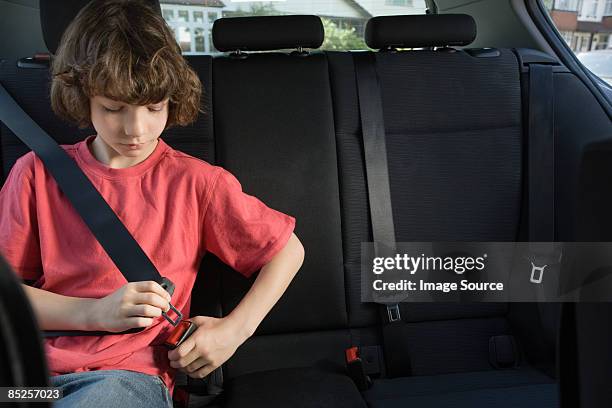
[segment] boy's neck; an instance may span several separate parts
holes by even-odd
[[[107,144],[103,139],[96,135],[96,136],[92,142],[90,150],[93,156],[100,162],[114,169],[119,169],[131,167],[136,165],[147,159],[153,152],[160,140],[155,140],[148,149],[143,149],[142,153],[136,157],[129,157],[123,156]]]

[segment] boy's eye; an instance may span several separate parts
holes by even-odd
[[[109,108],[105,106],[104,105],[104,109],[106,112],[110,112],[114,113],[118,112],[122,110],[122,106],[121,108],[113,109]]]
[[[158,103],[160,104],[150,105],[148,106],[148,110],[152,112],[159,112],[163,110],[165,106],[165,103]]]

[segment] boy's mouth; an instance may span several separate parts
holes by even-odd
[[[136,150],[142,148],[145,144],[146,143],[142,143],[138,144],[122,144],[132,150]]]

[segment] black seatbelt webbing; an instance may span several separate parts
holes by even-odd
[[[163,279],[151,261],[108,204],[78,166],[56,142],[25,113],[0,83],[0,120],[41,159],[57,183],[116,266],[129,282],[152,280],[161,284]],[[69,335],[92,335],[109,334],[104,332],[61,331],[63,332],[47,332],[46,336]],[[144,329],[136,328],[123,333],[137,332]]]
[[[546,263],[552,263],[560,261],[559,256],[554,244],[549,245],[537,243],[555,242],[555,179],[554,98],[553,65],[530,64],[529,75],[528,145],[528,229],[530,245],[530,252],[533,256],[542,255],[547,259]],[[538,302],[537,307],[547,345],[555,347],[558,329],[560,308],[558,305]],[[558,288],[559,278],[558,274],[548,274],[546,278],[549,284],[552,279]]]
[[[382,101],[376,69],[376,55],[370,52],[357,52],[352,54],[354,58],[359,107],[362,130],[369,204],[375,250],[376,256],[392,256],[395,252],[395,236],[389,179]],[[397,303],[380,305],[379,311],[381,315],[385,358],[387,374],[390,378],[410,374],[410,361],[407,349],[408,345],[404,338],[404,324],[401,319],[400,309]]]
[[[554,120],[553,73],[552,66],[548,65],[532,64],[529,71],[529,122],[528,126],[529,140],[528,156],[529,192],[529,241],[554,242],[554,232],[554,182],[555,178],[554,159]]]

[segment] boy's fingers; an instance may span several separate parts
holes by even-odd
[[[169,303],[167,298],[158,295],[158,294],[150,292],[140,292],[136,293],[133,299],[133,303],[136,305],[144,304],[145,305],[151,305],[157,307],[165,312],[169,310]]]
[[[194,340],[190,337],[188,337],[183,344],[181,344],[178,348],[168,351],[168,358],[171,360],[178,360],[188,355],[192,350],[195,346]]]
[[[155,293],[169,301],[171,300],[171,296],[161,285],[154,281],[143,281],[141,282],[137,282],[136,289],[140,292],[151,292]]]
[[[152,318],[144,317],[128,317],[126,320],[130,327],[134,328],[139,327],[147,327],[151,325],[153,321],[153,319]]]
[[[140,304],[132,306],[129,312],[128,317],[152,317],[152,318],[160,316],[161,313],[159,308],[146,304]]]

